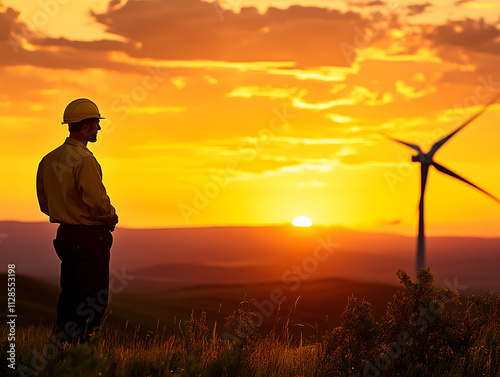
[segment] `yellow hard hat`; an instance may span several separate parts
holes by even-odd
[[[95,103],[88,99],[84,98],[80,98],[73,101],[69,103],[66,107],[64,112],[62,124],[66,124],[75,123],[85,119],[92,118],[105,119],[100,114],[98,108]]]

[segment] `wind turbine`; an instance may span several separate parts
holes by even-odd
[[[487,110],[490,105],[497,101],[500,96],[498,92],[491,101],[484,105],[482,109],[471,117],[464,123],[452,132],[432,145],[431,149],[427,153],[423,153],[420,147],[417,145],[387,136],[389,139],[409,147],[416,151],[418,154],[412,156],[412,162],[420,162],[421,166],[421,194],[419,204],[419,223],[418,230],[417,253],[417,261],[416,265],[417,276],[420,269],[425,267],[425,242],[424,219],[424,197],[428,174],[429,169],[431,165],[439,171],[460,180],[481,191],[496,201],[500,203],[500,200],[479,187],[433,160],[435,153],[451,138],[457,133]]]

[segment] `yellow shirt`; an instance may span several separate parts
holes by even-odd
[[[114,216],[115,210],[111,204],[102,181],[102,173],[101,168],[91,151],[87,149],[85,145],[78,141],[68,137],[64,144],[47,154],[40,162],[37,173],[37,195],[41,211],[50,217],[50,222],[78,225],[104,225],[106,220]]]

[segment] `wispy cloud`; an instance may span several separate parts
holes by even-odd
[[[156,114],[168,112],[179,113],[177,112],[182,112],[186,111],[186,107],[166,106],[149,106],[147,107],[135,107],[130,110],[131,115],[132,114]]]
[[[229,97],[239,97],[244,98],[259,97],[266,97],[271,99],[284,98],[292,98],[297,91],[297,88],[274,88],[269,86],[265,87],[251,86],[246,87],[239,87],[234,89],[226,95]]]

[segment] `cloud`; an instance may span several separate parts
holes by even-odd
[[[64,68],[76,69],[95,68],[109,69],[120,71],[137,71],[137,68],[124,63],[112,61],[105,53],[118,50],[129,52],[134,47],[124,42],[107,40],[86,42],[80,41],[71,41],[64,38],[48,38],[36,31],[30,29],[27,24],[19,20],[20,12],[11,8],[3,10],[0,7],[0,57],[1,55],[0,66],[21,66],[28,65],[55,69]]]
[[[358,85],[354,85],[348,93],[340,93],[340,98],[325,102],[313,103],[307,102],[303,99],[305,92],[299,93],[297,97],[293,99],[293,106],[300,109],[321,110],[326,110],[340,106],[352,106],[362,104],[369,106],[376,106],[390,104],[393,99],[393,95],[389,92],[381,93],[373,92],[366,87]]]
[[[325,115],[327,118],[336,123],[348,123],[353,121],[353,119],[352,117],[338,114],[329,113]]]
[[[401,94],[407,98],[419,98],[424,97],[428,95],[437,91],[437,88],[433,86],[426,87],[425,89],[419,90],[411,86],[406,84],[403,80],[399,80],[395,82],[396,90],[399,94]]]
[[[373,143],[369,140],[358,138],[328,138],[330,139],[322,138],[318,138],[314,139],[310,138],[279,137],[274,138],[274,140],[279,143],[285,143],[293,145],[319,146],[343,145],[352,144],[356,144],[369,145]]]
[[[349,2],[350,7],[351,6],[360,7],[369,7],[386,6],[386,3],[382,1],[378,0],[372,0],[374,1],[369,1],[365,3],[357,2]]]
[[[197,68],[210,70],[218,64],[217,69],[253,69],[250,64],[258,64],[267,74],[278,75],[302,80],[345,81],[348,74],[355,74],[356,63],[367,59],[396,60],[434,59],[436,54],[445,60],[465,64],[459,60],[470,51],[491,55],[500,54],[500,30],[480,20],[449,21],[439,26],[415,26],[407,31],[399,24],[397,14],[388,14],[380,19],[372,13],[364,17],[354,12],[343,12],[316,7],[292,6],[287,9],[268,8],[264,13],[259,13],[256,8],[242,8],[239,14],[225,9],[223,22],[216,14],[214,4],[198,0],[140,0],[120,1],[110,1],[106,12],[92,14],[96,22],[104,26],[106,31],[117,36],[116,40],[77,41],[64,38],[50,38],[29,30],[19,19],[20,12],[10,8],[0,8],[0,66],[27,65],[58,69],[80,69],[95,68],[114,71],[143,73],[145,65],[182,62],[169,67],[172,74],[183,75],[199,61]],[[428,2],[404,7],[413,15],[423,13],[432,4]],[[369,1],[361,5],[372,7],[386,5],[381,1]],[[352,49],[347,56],[342,47],[347,45]],[[298,102],[297,106],[305,108],[312,104]],[[470,58],[466,65],[474,67],[474,62]],[[273,67],[272,62],[284,65]]]
[[[454,3],[454,5],[459,6],[463,5],[461,4],[469,3],[475,0],[456,0]]]
[[[110,0],[109,4],[108,5],[108,9],[115,9],[119,8],[122,2],[122,0]],[[126,0],[123,2],[126,3]]]
[[[407,8],[409,11],[408,16],[412,16],[417,15],[424,13],[427,8],[432,6],[432,4],[430,3],[426,3],[422,4],[408,5]]]
[[[3,65],[21,65],[26,64],[43,67],[76,69],[97,68],[120,71],[136,71],[146,62],[177,61],[194,62],[198,61],[243,64],[266,62],[285,62],[293,65],[268,71],[276,75],[286,75],[308,80],[341,81],[345,79],[357,55],[368,47],[381,41],[393,39],[391,32],[400,28],[396,15],[389,12],[370,14],[365,17],[352,11],[346,12],[316,7],[292,6],[286,9],[268,8],[265,13],[259,13],[256,8],[242,8],[239,14],[227,9],[224,14],[224,21],[220,20],[214,9],[214,4],[198,0],[131,0],[127,1],[112,1],[104,13],[91,12],[96,22],[104,26],[107,33],[113,34],[118,38],[111,40],[77,41],[64,38],[51,38],[31,32],[25,25],[17,21],[19,13],[9,8],[0,18],[0,27],[7,31],[4,35],[12,35],[11,46],[3,48]],[[413,15],[424,11],[430,3],[408,6]],[[364,4],[373,7],[385,4],[377,0]]]
[[[103,25],[108,33],[114,34],[117,38],[110,40],[78,41],[65,38],[51,38],[32,30],[17,18],[20,13],[11,8],[0,12],[0,40],[6,42],[6,36],[10,36],[9,44],[1,45],[2,65],[39,65],[44,67],[78,69],[98,67],[105,69],[124,70],[134,70],[130,63],[113,61],[114,54],[123,54],[134,59],[169,60],[195,60],[235,62],[294,62],[298,70],[323,67],[322,71],[310,73],[321,79],[327,79],[327,67],[348,67],[350,63],[339,46],[342,42],[355,40],[356,30],[366,22],[360,14],[315,7],[292,6],[286,9],[268,8],[265,13],[259,13],[256,8],[242,8],[238,14],[230,10],[225,11],[223,23],[214,10],[214,4],[196,0],[130,0],[126,2],[112,1],[105,13],[90,12],[97,23]]]
[[[9,41],[9,35],[10,33],[20,29],[20,25],[21,26],[17,20],[20,14],[20,12],[13,9],[9,7],[2,12],[0,11],[0,42]],[[0,9],[3,8],[0,3]]]
[[[172,0],[167,2],[159,0],[140,1],[130,0],[120,9],[111,9],[102,14],[93,13],[96,21],[104,25],[107,31],[124,38],[133,44],[140,42],[142,48],[130,51],[131,56],[167,60],[186,60],[193,59],[234,61],[296,61],[300,67],[305,67],[347,64],[338,46],[341,41],[354,38],[354,25],[362,20],[360,15],[352,12],[344,13],[323,8],[295,6],[285,9],[269,8],[264,14],[260,14],[256,8],[244,8],[237,14],[229,10],[225,12],[223,23],[217,16],[213,4],[194,0]]]
[[[249,86],[247,87],[240,87],[236,88],[227,94],[227,97],[232,97],[249,98],[259,96],[266,97],[271,99],[286,98],[291,98],[298,88],[289,88],[291,89],[283,88],[273,88],[269,86],[263,88],[256,86]]]
[[[185,107],[175,106],[149,106],[147,107],[136,107],[131,109],[130,112],[132,114],[155,114],[167,112],[171,112],[175,113],[187,111]]]
[[[500,30],[494,25],[485,24],[484,19],[475,20],[470,19],[456,21],[448,21],[447,24],[437,26],[430,32],[426,35],[428,39],[432,41],[435,47],[441,47],[445,48],[454,47],[480,53],[500,55]]]

